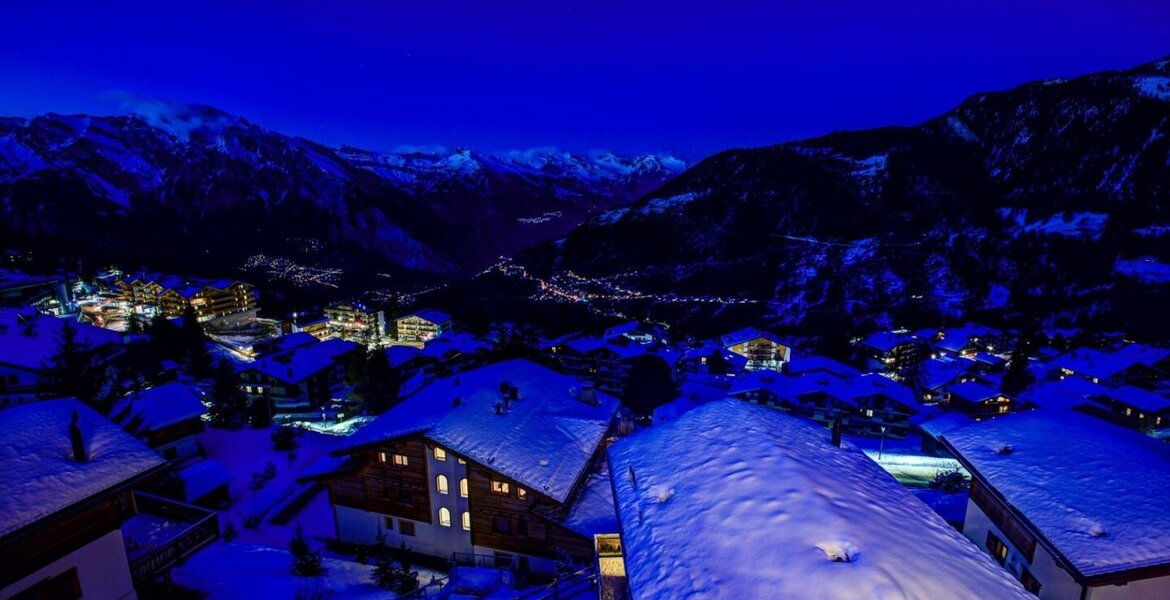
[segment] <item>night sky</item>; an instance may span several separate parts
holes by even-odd
[[[390,150],[401,145],[470,147],[488,151],[550,145],[579,150],[672,151],[693,159],[728,147],[760,145],[842,129],[918,122],[948,109],[973,92],[1010,87],[1029,80],[1129,67],[1170,54],[1170,3],[1165,0],[942,0],[933,2],[881,1],[744,1],[694,2],[579,0],[470,2],[447,0],[157,2],[31,2],[3,7],[4,35],[0,37],[0,114],[29,116],[47,111],[107,114],[127,110],[126,95],[212,104],[277,130],[329,143]]]

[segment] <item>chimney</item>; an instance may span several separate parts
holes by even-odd
[[[839,447],[841,446],[842,438],[842,425],[840,417],[839,417],[834,420],[831,432],[833,445]]]
[[[72,448],[73,456],[76,461],[80,463],[85,463],[88,459],[87,453],[85,448],[81,429],[78,423],[79,419],[79,414],[77,410],[74,410],[70,427],[70,437]]]

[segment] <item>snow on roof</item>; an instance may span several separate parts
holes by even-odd
[[[917,343],[916,339],[904,333],[894,332],[879,332],[869,336],[862,341],[862,344],[871,348],[884,352],[888,352],[900,345],[910,343]]]
[[[139,431],[156,430],[188,420],[201,418],[207,411],[198,393],[186,384],[179,382],[171,382],[145,390],[122,399],[114,408],[111,414],[123,426],[134,423]]]
[[[1137,365],[1152,366],[1170,357],[1170,350],[1152,347],[1139,344],[1128,344],[1111,353],[1089,348],[1078,348],[1053,360],[1053,364],[1076,374],[1106,379]]]
[[[204,459],[179,471],[178,474],[184,484],[184,493],[187,501],[196,501],[203,498],[220,487],[229,484],[233,477],[229,469],[221,463],[213,459]]]
[[[1147,566],[1170,564],[1170,449],[1170,445],[1112,424],[1073,412],[1061,413],[1035,412],[1007,416],[950,431],[942,435],[972,472],[983,478],[1085,577]]]
[[[1044,384],[1021,394],[1021,399],[1042,409],[1051,410],[1071,410],[1091,403],[1090,398],[1108,393],[1109,389],[1080,378],[1069,377],[1065,379]]]
[[[796,359],[786,364],[786,372],[792,375],[797,375],[809,372],[824,371],[842,377],[851,377],[861,375],[858,370],[833,359],[820,356],[813,356],[803,359]]]
[[[68,321],[41,314],[33,308],[0,308],[0,364],[6,364],[26,370],[39,371],[57,350],[61,342],[62,333]],[[76,331],[76,341],[96,347],[122,343],[120,333],[81,323],[71,323]]]
[[[316,344],[319,340],[314,336],[308,333],[302,331],[288,334],[256,342],[253,346],[255,350],[262,351],[267,354],[274,354],[297,348]]]
[[[825,599],[853,599],[861,597],[936,599],[1029,598],[1011,576],[855,447],[833,447],[826,431],[771,409],[732,400],[721,400],[696,408],[671,423],[649,428],[616,443],[608,450],[629,583],[634,598],[724,597],[729,598],[796,598],[814,596]]]
[[[0,494],[0,536],[6,535],[137,476],[164,463],[163,459],[143,443],[77,400],[60,399],[29,404],[0,411],[0,471],[4,476],[5,493]],[[70,424],[75,410],[79,416],[79,422],[89,457],[88,462],[80,463],[73,459],[70,437]]]
[[[418,318],[437,324],[443,324],[452,320],[450,316],[442,311],[430,309],[425,309],[413,313],[404,317],[399,318],[396,321],[414,317]]]
[[[430,358],[441,358],[445,355],[452,352],[467,354],[473,354],[490,350],[491,345],[468,333],[462,332],[450,332],[426,343],[425,347],[421,351],[421,355]]]
[[[1107,396],[1126,405],[1148,412],[1153,413],[1164,411],[1170,408],[1170,397],[1161,395],[1128,385],[1114,390],[1109,390]]]
[[[1000,396],[996,389],[990,386],[974,381],[955,384],[947,389],[953,397],[956,396],[962,399],[975,402],[979,402]]]
[[[724,346],[728,347],[761,338],[778,344],[782,343],[779,337],[769,332],[763,331],[753,327],[748,327],[722,336],[721,341]]]
[[[592,474],[587,478],[580,496],[575,502],[563,524],[570,529],[590,539],[597,534],[610,534],[619,532],[611,482],[607,474]]]
[[[350,352],[358,347],[356,343],[336,338],[297,348],[281,353],[267,356],[245,366],[242,370],[254,370],[278,380],[289,383],[297,383],[325,369],[332,367],[341,356]]]
[[[487,366],[435,381],[373,421],[351,437],[335,452],[342,452],[414,434],[421,434],[432,441],[559,502],[566,500],[610,426],[619,404],[617,399],[595,391],[596,406],[577,399],[584,385],[578,380],[524,360],[516,359]],[[518,388],[518,398],[502,414],[496,414],[495,407],[502,397],[500,388],[502,381]]]
[[[953,429],[977,422],[961,412],[947,412],[937,417],[921,423],[918,427],[931,438],[938,439],[940,435]]]
[[[940,359],[929,359],[925,363],[923,382],[926,389],[934,390],[952,382],[967,373],[971,361],[967,359]]]
[[[385,351],[389,364],[395,368],[400,367],[410,360],[417,357],[421,354],[421,349],[413,346],[399,345],[388,346]]]

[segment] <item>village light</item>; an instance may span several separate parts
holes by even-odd
[[[887,426],[884,425],[880,426],[881,436],[879,444],[879,451],[878,460],[880,461],[882,457],[882,453],[884,448],[884,437],[887,427]]]

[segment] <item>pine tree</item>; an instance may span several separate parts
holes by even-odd
[[[386,536],[381,524],[378,524],[374,545],[370,552],[373,558],[375,568],[372,573],[373,583],[385,589],[393,589],[396,585],[398,578],[398,572],[392,559],[386,541]]]
[[[212,360],[206,346],[207,338],[202,325],[199,321],[197,312],[192,305],[188,304],[183,313],[183,322],[180,332],[180,341],[185,355],[189,362],[189,367],[193,375],[200,376],[206,376],[212,374]]]
[[[221,360],[216,366],[213,386],[211,392],[211,405],[209,412],[212,426],[234,429],[241,427],[247,418],[247,400],[240,391],[235,370],[231,363],[226,360]]]
[[[293,557],[293,562],[291,570],[292,574],[305,577],[313,577],[322,575],[325,570],[320,552],[311,547],[308,540],[304,535],[301,525],[298,523],[295,535],[290,542],[290,551]]]
[[[74,397],[89,405],[103,414],[109,414],[113,395],[109,372],[94,365],[94,352],[90,345],[77,339],[77,327],[69,322],[64,322],[57,348],[45,362],[38,383],[41,397]]]
[[[1034,381],[1034,376],[1028,368],[1029,359],[1027,345],[1021,341],[1012,354],[1007,369],[1004,374],[1001,387],[1003,392],[1010,396],[1018,394],[1028,388]]]

